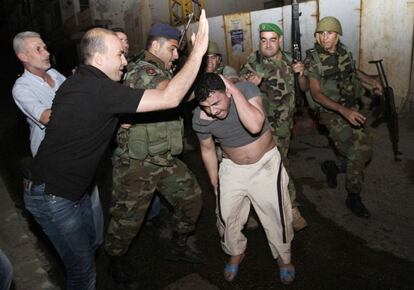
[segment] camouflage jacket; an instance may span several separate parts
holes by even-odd
[[[304,62],[306,70],[305,73],[310,79],[315,79],[319,81],[321,88],[323,94],[335,101],[347,107],[358,107],[358,100],[361,96],[363,91],[361,83],[358,77],[357,77],[355,64],[351,53],[346,46],[339,42],[334,53],[330,53],[325,50],[316,42],[314,48],[307,50],[307,56]],[[318,111],[326,111],[328,110],[317,104]]]
[[[282,60],[272,60],[261,56],[260,51],[255,51],[248,58],[246,64],[243,65],[239,75],[244,76],[250,72],[254,72],[263,77],[263,81],[259,86],[263,96],[263,103],[269,120],[275,130],[277,135],[282,136],[288,136],[290,130],[293,125],[293,118],[295,107],[294,75],[291,66],[292,62],[292,58],[287,52],[282,52]]]
[[[159,111],[146,113],[134,114],[132,121],[132,126],[128,129],[119,128],[118,133],[118,144],[121,148],[124,144],[124,149],[128,149],[130,158],[142,160],[148,157],[153,159],[152,162],[162,165],[168,165],[168,161],[164,158],[159,157],[170,155],[179,155],[182,151],[182,143],[183,125],[179,115],[178,109],[171,109],[169,110]],[[164,63],[158,58],[146,50],[143,57],[130,64],[124,78],[124,84],[132,88],[154,89],[163,81],[172,79],[172,73],[164,68]]]
[[[235,78],[237,78],[238,80],[239,77],[236,71],[233,67],[226,65],[220,64],[216,69],[214,72],[214,73],[221,74],[225,77],[230,79]]]

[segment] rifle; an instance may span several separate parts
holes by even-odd
[[[186,38],[186,33],[193,18],[194,14],[193,12],[188,15],[188,21],[181,34],[181,36],[178,43],[178,48],[181,48],[181,45],[184,39],[185,36]]]
[[[386,122],[388,128],[390,139],[392,143],[392,147],[395,161],[402,161],[398,157],[398,155],[403,154],[398,150],[399,134],[398,115],[395,106],[395,102],[393,89],[389,86],[382,63],[383,59],[370,61],[368,62],[372,64],[375,64],[380,78],[381,84],[383,88],[383,93],[379,97],[379,110],[373,112],[376,119],[371,123],[371,127],[375,128],[384,122]]]
[[[299,5],[296,0],[292,0],[292,54],[293,60],[297,61],[301,61],[302,59],[301,50],[300,33],[299,16],[300,18],[301,14],[299,11]]]
[[[299,17],[302,15],[299,11],[299,5],[296,0],[292,0],[292,55],[293,61],[302,61],[301,47],[301,43],[300,38],[301,37],[300,28]],[[295,72],[294,79],[296,105],[301,106],[304,104],[304,97],[299,85],[298,74]]]
[[[186,24],[181,33],[180,40],[179,38],[178,45],[178,51],[180,55],[180,59],[175,60],[173,66],[171,70],[172,73],[176,73],[181,69],[184,64],[186,59],[185,55],[187,54],[188,50],[188,44],[186,47],[186,42],[184,42],[184,39],[186,39],[186,34],[194,15],[194,13],[193,12],[188,15],[188,20]]]

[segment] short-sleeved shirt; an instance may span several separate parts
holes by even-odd
[[[139,89],[135,90],[122,85],[109,79],[107,75],[95,67],[87,65],[81,65],[77,74],[70,77],[63,83],[57,92],[52,107],[52,115],[46,130],[46,135],[34,160],[32,168],[33,182],[37,184],[45,183],[45,192],[76,201],[82,197],[93,180],[99,162],[112,137],[117,125],[116,113],[130,113],[135,112],[142,97],[144,90]]]
[[[54,87],[50,87],[48,83],[43,79],[41,77],[37,76],[26,70],[21,77],[18,78],[14,84],[12,92],[15,103],[25,115],[30,128],[31,151],[33,156],[35,156],[42,140],[43,140],[45,133],[45,126],[40,121],[40,117],[45,110],[50,109],[56,92],[60,86],[65,80],[66,78],[56,70],[51,68],[46,73],[54,80]]]
[[[217,142],[226,147],[241,147],[251,143],[258,139],[262,134],[268,130],[269,125],[266,117],[265,119],[265,123],[260,133],[256,134],[251,134],[242,124],[239,118],[236,107],[233,100],[231,100],[227,117],[223,120],[219,119],[208,120],[200,118],[201,111],[200,107],[197,107],[194,112],[193,119],[193,128],[200,140],[204,140],[213,136]],[[252,82],[240,82],[235,84],[238,89],[240,90],[247,100],[259,96],[260,98],[260,90]]]

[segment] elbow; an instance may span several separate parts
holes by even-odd
[[[163,109],[171,109],[176,107],[180,105],[181,100],[180,96],[175,92],[173,93],[169,92],[166,90],[164,90],[163,100],[165,100],[165,108]]]
[[[175,98],[173,98],[171,104],[171,108],[174,108],[179,106],[181,102],[181,98],[177,97]]]
[[[249,128],[249,132],[252,134],[259,134],[262,130],[264,123],[264,118],[260,119],[262,120],[259,120]]]

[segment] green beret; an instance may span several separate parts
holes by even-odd
[[[264,32],[269,31],[277,33],[280,37],[281,36],[283,35],[283,31],[280,28],[280,27],[275,24],[271,23],[261,23],[259,27],[259,32]]]

